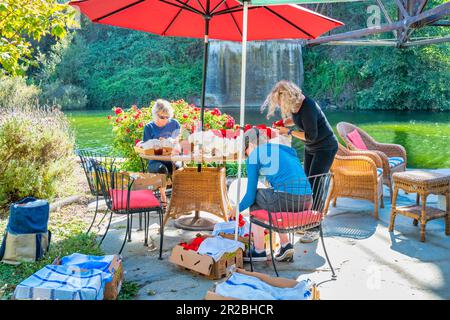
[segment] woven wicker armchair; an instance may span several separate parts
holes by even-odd
[[[380,157],[375,152],[367,151],[352,151],[339,144],[339,148],[331,168],[333,174],[330,191],[325,206],[324,212],[328,212],[329,204],[333,199],[333,206],[336,206],[336,198],[343,197],[368,200],[374,203],[374,216],[378,220],[378,206],[379,202],[384,209],[383,184],[383,177],[381,169],[383,163]]]
[[[346,144],[349,149],[354,150],[359,150],[350,140],[347,135],[354,130],[357,129],[362,139],[368,150],[376,152],[383,162],[383,183],[389,187],[391,199],[393,194],[392,185],[392,174],[395,172],[402,172],[406,170],[407,157],[405,148],[403,146],[396,144],[392,144],[380,143],[375,140],[363,130],[347,122],[341,122],[337,124],[337,130],[339,135]],[[403,162],[399,163],[389,162],[394,157],[399,157],[403,159]]]

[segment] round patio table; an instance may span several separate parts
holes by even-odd
[[[170,219],[176,219],[174,225],[178,228],[197,231],[204,230],[213,231],[215,222],[210,219],[200,216],[200,211],[211,213],[219,217],[225,221],[228,221],[228,213],[231,208],[227,193],[225,168],[220,166],[216,168],[204,167],[199,172],[198,168],[184,167],[174,172],[172,180],[172,195],[164,219],[163,226]],[[139,156],[143,159],[148,160],[168,161],[175,162],[180,161],[184,163],[193,161],[199,163],[224,163],[237,160],[236,156],[230,157],[194,154],[184,155],[146,155],[139,152]],[[190,214],[195,211],[195,216],[180,218],[180,216]]]

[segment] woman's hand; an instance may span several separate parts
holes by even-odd
[[[288,135],[290,129],[285,127],[280,127],[279,129],[278,127],[279,134],[284,135]]]
[[[236,208],[234,207],[233,206],[229,213],[229,220],[234,220],[236,215]]]

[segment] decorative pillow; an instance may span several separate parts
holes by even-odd
[[[361,150],[368,150],[359,133],[357,129],[354,129],[354,130],[347,134],[347,136],[351,142],[352,142],[355,147]]]
[[[401,157],[392,157],[388,158],[388,160],[390,168],[396,167],[397,166],[403,163],[404,163],[404,159]]]

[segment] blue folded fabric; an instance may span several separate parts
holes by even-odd
[[[15,289],[14,296],[17,299],[48,300],[102,300],[104,295],[104,287],[106,282],[111,281],[112,275],[96,269],[88,270],[83,270],[77,267],[60,265],[48,265],[43,268],[20,283]]]
[[[66,256],[61,259],[61,265],[72,266],[90,270],[95,269],[100,270],[106,273],[110,273],[109,269],[112,262],[115,256],[113,255],[99,256],[87,255],[76,253]]]
[[[225,282],[221,283],[216,286],[216,293],[222,296],[227,297],[245,300],[306,300],[311,299],[311,280],[306,280],[300,281],[297,285],[291,288],[285,288],[272,286],[258,278],[236,272],[234,272]]]
[[[381,176],[383,173],[383,169],[381,168],[377,168],[377,176]]]

